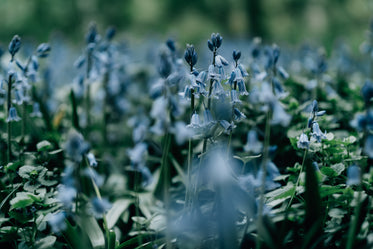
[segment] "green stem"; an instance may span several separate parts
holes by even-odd
[[[163,172],[164,181],[163,184],[163,192],[164,202],[166,213],[166,220],[167,228],[168,226],[170,221],[169,212],[170,196],[169,198],[169,188],[170,182],[169,184],[170,176],[170,170],[168,162],[168,158],[171,142],[171,134],[167,132],[166,133],[164,138],[163,151],[161,165],[161,172]],[[171,236],[168,229],[166,229],[166,248],[168,249],[172,248],[171,237]]]
[[[22,134],[21,140],[24,145],[25,143],[26,130],[27,118],[27,103],[24,101],[22,105],[22,128],[21,133],[22,131],[21,135]]]
[[[11,125],[12,121],[8,121],[10,122],[7,122],[7,149],[8,147],[7,161],[8,163],[11,162],[12,157],[11,146],[11,135],[12,137],[11,131],[12,133]],[[7,116],[9,117],[10,110],[11,106],[11,95],[12,81],[13,79],[12,74],[10,74],[8,80],[8,84],[7,103]]]
[[[358,187],[358,195],[356,199],[357,204],[354,210],[354,216],[351,223],[348,233],[346,248],[347,249],[353,249],[354,247],[356,237],[359,231],[358,225],[363,201],[362,200],[362,194],[363,190],[362,185],[363,178],[362,175],[363,175],[365,171],[365,167],[363,165],[361,168],[361,176],[360,183]]]
[[[186,191],[185,202],[184,207],[188,207],[189,208],[190,197],[191,179],[191,168],[193,156],[193,151],[192,138],[189,138],[188,147],[188,162],[187,173],[188,177],[186,187]],[[192,117],[194,113],[195,103],[194,93],[194,89],[191,89],[191,117]],[[191,72],[193,70],[192,66],[191,68]]]
[[[263,217],[264,203],[265,187],[267,172],[267,163],[269,155],[270,132],[270,124],[271,112],[272,111],[268,110],[267,115],[265,129],[265,135],[263,153],[262,166],[261,164],[262,174],[260,193],[260,197],[258,211],[257,230],[263,223]],[[256,248],[259,249],[261,248],[261,242],[259,234],[258,235],[256,239]]]
[[[138,218],[140,215],[139,204],[140,206],[139,200],[138,189],[139,179],[140,181],[139,174],[140,174],[139,172],[135,170],[135,181],[134,185],[135,197],[135,213]],[[137,236],[138,244],[141,245],[143,244],[143,240],[141,235],[139,236]],[[136,224],[136,228],[139,232],[140,231],[141,225],[137,223]]]
[[[108,108],[109,96],[109,92],[108,87],[109,79],[110,75],[109,70],[108,68],[104,75],[103,82],[103,87],[105,92],[105,96],[103,104],[103,120],[102,133],[104,142],[106,145],[108,140],[107,135],[107,128],[109,113],[107,109]]]
[[[231,131],[230,129],[228,142],[227,149],[227,159],[228,157],[231,145],[231,141],[232,137],[233,129]],[[231,122],[235,121],[234,120],[234,111],[235,105],[236,104],[232,103],[232,107]],[[237,81],[234,81],[233,91],[234,89],[236,92],[237,86]],[[237,66],[237,61],[236,63],[236,68]]]
[[[208,95],[207,109],[210,110],[211,106],[211,97],[213,85],[214,80],[212,79],[210,79],[210,81]],[[203,145],[202,154],[206,152],[207,148],[207,138],[204,138]],[[217,54],[217,52],[216,47],[213,52],[213,59],[212,64],[215,68],[215,58]]]
[[[294,190],[289,202],[287,205],[286,210],[288,210],[289,209],[294,198],[296,194],[296,191],[300,181],[301,175],[303,171],[305,160],[307,155],[308,149],[305,149],[304,152],[301,168],[301,169],[298,176],[297,180],[295,184]]]

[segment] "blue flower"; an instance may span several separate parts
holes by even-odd
[[[53,233],[58,234],[63,231],[67,228],[67,226],[65,222],[66,214],[63,212],[56,212],[58,213],[50,214],[48,221],[48,222],[51,227]]]
[[[356,165],[352,165],[348,167],[347,172],[347,179],[346,184],[349,185],[359,185],[361,181],[361,172],[360,167],[359,167]]]
[[[201,127],[201,123],[200,119],[199,114],[195,113],[194,112],[191,118],[190,124],[187,125],[187,127],[194,128],[199,128]]]
[[[19,36],[17,35],[15,35],[12,39],[8,47],[8,50],[12,57],[11,61],[12,60],[13,62],[14,55],[19,51],[21,44],[21,40]]]
[[[322,133],[317,122],[313,122],[312,129],[312,136],[319,142],[321,142],[321,140],[326,138],[326,132],[324,133]]]
[[[63,204],[66,209],[71,209],[75,198],[76,198],[77,192],[77,190],[73,187],[71,186],[59,185],[57,191],[58,189],[57,199]]]
[[[31,114],[29,115],[32,117],[42,117],[42,113],[40,111],[40,107],[39,103],[35,102],[34,104],[33,102],[33,110]]]
[[[93,167],[97,167],[98,164],[95,157],[93,153],[88,153],[86,156],[88,160],[90,166]]]
[[[112,205],[107,199],[103,199],[95,197],[91,201],[91,209],[90,209],[93,215],[97,218],[101,218],[112,206]]]
[[[9,114],[6,120],[6,122],[13,122],[13,121],[17,122],[21,120],[21,119],[17,114],[16,108],[12,106],[11,108],[10,106],[9,113]]]
[[[258,136],[256,131],[254,130],[250,130],[247,134],[247,141],[244,147],[244,151],[249,152],[251,152],[255,154],[259,154],[262,150],[263,148],[263,144],[258,140]]]
[[[191,45],[187,44],[187,47],[184,54],[184,58],[189,65],[190,65],[192,69],[193,67],[197,62],[198,58],[198,56],[195,50],[193,45]]]
[[[370,158],[373,158],[373,135],[371,134],[367,136],[365,143],[364,148],[363,150],[366,155]]]
[[[297,147],[300,149],[309,149],[309,145],[310,143],[308,137],[305,133],[302,133],[299,138],[298,142],[297,143]]]
[[[134,148],[128,150],[127,154],[128,154],[132,163],[136,165],[139,164],[144,161],[144,158],[147,152],[147,144],[145,143],[137,143]]]
[[[89,143],[86,142],[81,134],[74,130],[71,130],[68,135],[68,138],[64,146],[66,154],[69,158],[71,160],[78,163],[82,161],[84,155],[89,151],[90,147]]]
[[[48,56],[50,51],[51,51],[51,49],[50,45],[46,43],[44,43],[40,44],[37,48],[36,53],[38,57],[43,58]]]

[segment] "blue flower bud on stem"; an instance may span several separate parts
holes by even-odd
[[[11,61],[13,61],[14,55],[19,51],[21,44],[21,40],[19,36],[17,35],[15,35],[12,39],[8,47],[8,50],[12,57]]]

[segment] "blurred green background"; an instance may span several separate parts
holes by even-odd
[[[260,35],[265,41],[270,42],[297,44],[304,41],[314,41],[328,48],[332,46],[336,39],[342,38],[357,51],[359,45],[365,38],[365,31],[368,27],[373,11],[373,1],[369,0],[224,0],[190,0],[186,1],[172,0],[0,0],[0,40],[6,44],[15,33],[41,42],[50,39],[53,34],[62,34],[75,43],[81,41],[91,21],[95,21],[101,32],[109,25],[115,26],[124,36],[148,39],[153,35],[163,40],[169,36],[174,37],[182,43],[192,42],[196,43],[207,40],[212,32],[219,32],[225,37],[234,38],[249,38]]]

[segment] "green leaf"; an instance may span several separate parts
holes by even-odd
[[[17,161],[19,162],[9,163],[5,166],[5,170],[6,172],[11,171],[16,171],[21,164],[21,162]]]
[[[336,163],[338,164],[334,164],[330,166],[337,174],[338,177],[345,169],[345,165],[342,163]]]
[[[295,186],[293,185],[287,185],[272,191],[266,194],[267,200],[267,202],[270,202],[279,199],[283,199],[290,198],[294,192],[295,190]]]
[[[328,167],[322,167],[320,170],[323,175],[330,177],[335,177],[339,174],[332,168]]]
[[[103,248],[105,245],[105,238],[103,233],[95,218],[93,217],[85,217],[82,219],[81,226],[82,230],[87,234],[91,243],[93,248]]]
[[[123,213],[129,206],[133,201],[130,199],[117,199],[113,204],[111,208],[108,212],[106,216],[108,227],[110,229],[114,226],[120,217]]]
[[[68,220],[66,218],[65,220],[67,227],[65,231],[63,232],[64,236],[68,242],[71,248],[74,249],[86,248],[88,249],[92,248],[92,247],[89,242],[87,237],[86,234],[82,233],[80,229],[79,230],[77,226],[72,226]]]
[[[28,206],[29,206],[34,203],[34,200],[28,196],[26,195],[18,195],[10,201],[11,208],[10,209],[10,210],[18,208],[24,208]]]
[[[46,140],[44,140],[40,142],[36,145],[38,153],[39,152],[46,151],[51,149],[52,148],[52,144],[48,141]]]
[[[48,152],[48,154],[53,155],[59,153],[63,151],[63,149],[59,149],[55,150]]]
[[[56,241],[56,237],[51,235],[36,241],[34,246],[39,249],[52,249]]]
[[[122,243],[118,246],[117,245],[116,249],[135,248],[138,246],[139,246],[139,241],[147,242],[148,241],[154,239],[154,235],[152,234],[142,234],[128,240]]]
[[[322,233],[322,205],[321,201],[319,185],[315,169],[308,160],[306,164],[306,174],[305,189],[304,200],[305,198],[306,215],[303,226],[308,230],[304,240],[302,248],[310,248],[311,243],[318,240],[318,239]]]

